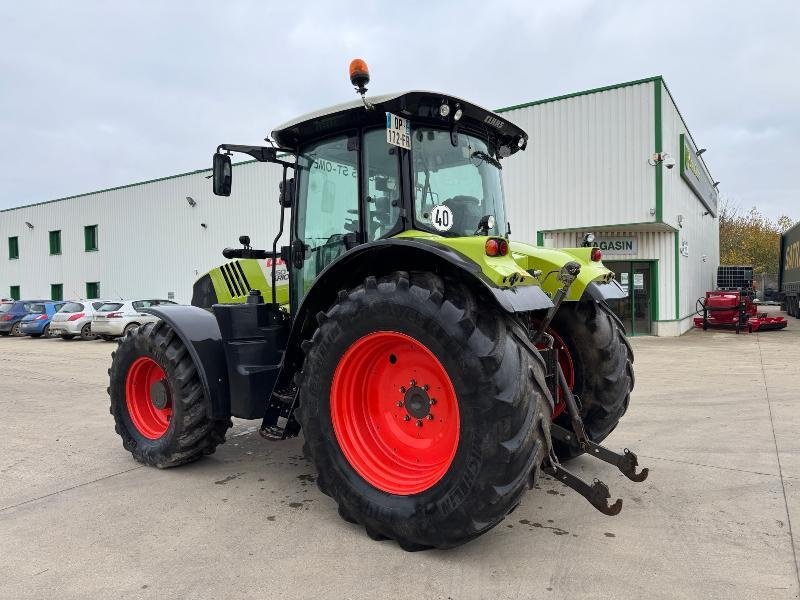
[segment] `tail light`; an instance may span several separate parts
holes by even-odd
[[[591,251],[591,255],[590,256],[592,261],[597,262],[601,260],[602,256],[602,252],[598,247],[594,247]]]
[[[2,318],[3,321],[8,321],[12,320],[12,316],[10,315],[4,315]]]
[[[505,239],[492,238],[488,238],[485,244],[485,252],[487,256],[495,257],[500,256],[505,256],[508,252],[508,243]]]
[[[86,315],[83,313],[74,313],[68,317],[67,321],[75,321],[80,319],[84,317]]]
[[[120,318],[123,316],[121,312],[111,312],[106,315],[106,318],[110,319],[115,318]]]
[[[34,319],[37,320],[45,320],[49,317],[45,314],[41,314]]]

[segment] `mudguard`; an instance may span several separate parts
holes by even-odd
[[[327,310],[335,301],[338,290],[347,289],[363,283],[365,277],[376,274],[388,274],[395,271],[430,271],[442,275],[453,274],[478,293],[493,299],[502,310],[510,314],[521,312],[547,309],[553,306],[552,300],[538,285],[514,285],[500,287],[485,275],[479,265],[462,253],[444,244],[429,239],[401,238],[387,238],[357,246],[336,259],[319,274],[295,313],[281,376],[284,380],[298,368],[301,361],[300,343],[311,336],[317,325],[315,317],[319,311]]]
[[[594,281],[589,283],[586,287],[584,295],[592,298],[597,301],[601,301],[625,298],[629,295],[615,278],[610,281],[605,283],[601,281]]]
[[[217,321],[214,315],[208,311],[194,306],[171,305],[162,305],[157,307],[143,308],[142,312],[154,315],[169,324],[184,344],[197,369],[208,404],[207,410],[210,418],[227,418],[231,416],[229,386],[226,361],[222,337]]]

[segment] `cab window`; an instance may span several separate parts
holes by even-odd
[[[386,129],[376,129],[365,133],[363,139],[364,147],[363,156],[365,175],[362,180],[364,202],[363,213],[365,218],[367,242],[383,237],[395,227],[400,216],[399,147],[386,143]]]

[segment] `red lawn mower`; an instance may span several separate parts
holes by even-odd
[[[753,284],[753,266],[719,266],[717,274],[717,290],[707,291],[704,298],[698,298],[696,314],[701,315],[694,318],[695,327],[701,327],[706,331],[709,327],[735,329],[737,334],[745,327],[748,332],[784,329],[788,324],[784,317],[769,316],[765,313],[759,313],[757,305],[753,301],[755,297],[755,288]]]

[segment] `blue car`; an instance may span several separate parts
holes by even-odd
[[[23,335],[20,328],[22,319],[27,315],[31,306],[38,303],[42,303],[51,302],[48,300],[20,300],[0,303],[0,335],[5,336],[11,335],[16,336]]]
[[[20,333],[34,337],[50,337],[50,323],[53,315],[67,303],[62,301],[54,302],[53,300],[30,304],[27,315],[23,317],[20,323]]]

